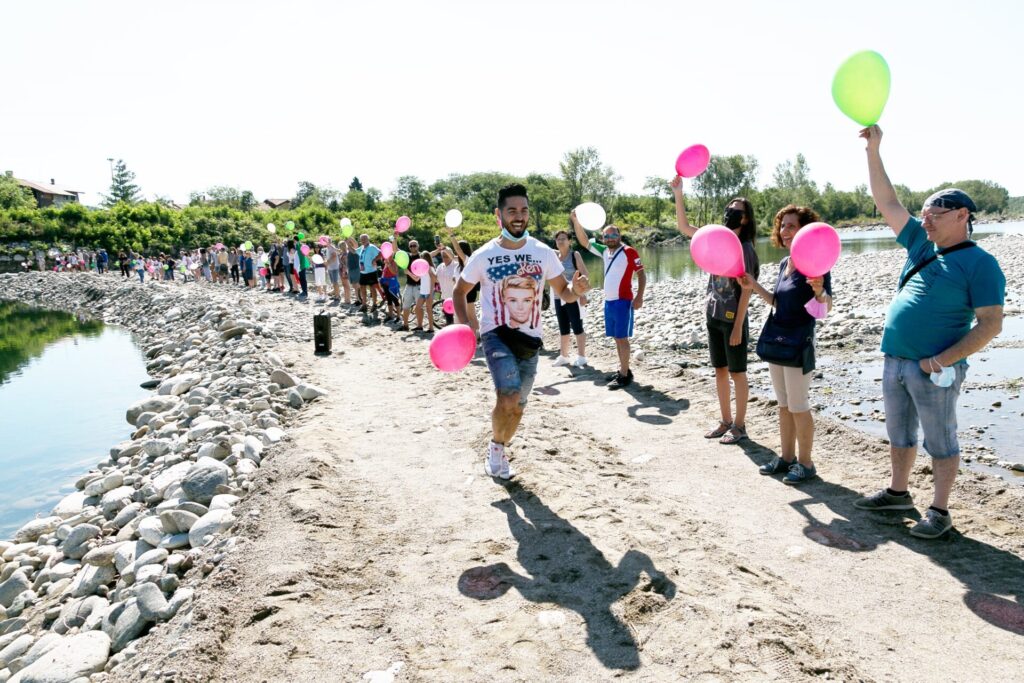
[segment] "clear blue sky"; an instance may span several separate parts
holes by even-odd
[[[848,189],[867,180],[858,126],[838,112],[830,97],[831,77],[844,58],[861,49],[876,49],[887,58],[893,75],[892,94],[882,120],[884,157],[893,180],[921,190],[946,180],[985,178],[1001,183],[1014,195],[1024,194],[1021,138],[1024,2],[998,1],[722,2],[659,1],[519,2],[452,1],[422,2],[113,2],[53,0],[47,3],[5,3],[0,30],[0,55],[9,75],[0,104],[0,168],[25,178],[74,186],[93,204],[109,184],[108,157],[124,158],[147,197],[166,195],[178,200],[214,184],[251,189],[258,198],[292,196],[300,179],[344,189],[353,176],[388,193],[399,175],[413,174],[430,181],[456,171],[556,172],[565,150],[593,145],[621,177],[620,190],[638,192],[647,175],[670,175],[677,151],[699,141],[718,154],[753,154],[760,160],[764,182],[778,163],[804,152],[815,180]]]

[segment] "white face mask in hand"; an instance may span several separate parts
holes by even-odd
[[[951,386],[954,381],[956,374],[954,367],[950,366],[948,367],[943,367],[940,372],[931,372],[930,377],[931,381],[936,385],[942,388],[947,388]]]

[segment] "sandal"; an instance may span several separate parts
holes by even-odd
[[[720,421],[718,426],[713,430],[705,434],[703,438],[710,439],[718,439],[727,433],[732,426],[731,422]]]
[[[729,433],[723,436],[719,441],[719,443],[727,445],[733,445],[738,443],[743,440],[748,438],[745,428],[745,426],[739,426],[734,423],[728,431]]]

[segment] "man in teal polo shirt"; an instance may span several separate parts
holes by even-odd
[[[877,125],[862,130],[860,136],[866,139],[870,186],[877,207],[908,255],[887,314],[881,347],[884,354],[883,393],[892,467],[890,487],[855,502],[855,507],[867,510],[910,510],[915,507],[908,489],[910,473],[916,456],[918,424],[924,434],[923,446],[931,457],[935,491],[931,507],[909,533],[920,538],[938,538],[953,528],[947,502],[958,470],[960,452],[956,431],[956,401],[967,370],[967,357],[983,349],[1001,331],[1006,280],[995,258],[970,241],[976,207],[966,192],[952,188],[937,192],[925,201],[920,218],[914,217],[902,206],[885,171],[879,150],[882,132]]]

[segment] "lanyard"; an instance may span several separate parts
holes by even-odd
[[[611,267],[614,263],[619,254],[623,252],[625,247],[621,246],[615,253],[609,261],[605,269],[605,277],[607,277]]]

